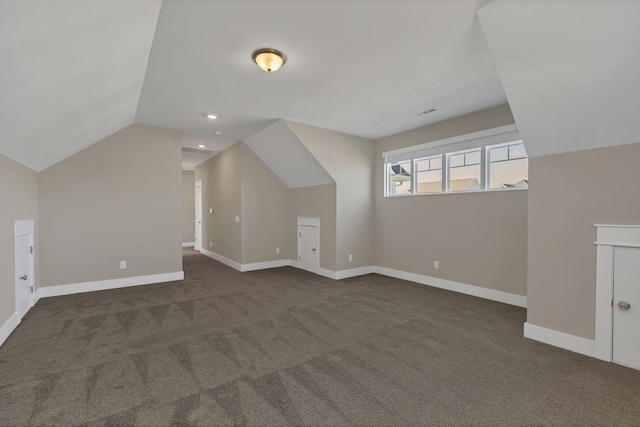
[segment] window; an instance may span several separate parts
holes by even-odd
[[[514,125],[429,143],[384,153],[386,180],[385,196],[448,193],[478,191],[493,191],[528,188],[528,157],[523,143]]]
[[[433,156],[416,160],[417,186],[417,193],[440,193],[443,191],[442,186],[442,155]]]
[[[516,142],[493,145],[487,147],[487,157],[489,164],[489,189],[524,188],[528,188],[528,158],[523,144],[520,140]]]
[[[446,154],[448,162],[448,188],[449,192],[468,191],[477,191],[481,189],[482,176],[481,159],[482,155],[480,147],[475,149],[465,150]]]
[[[412,184],[411,186],[412,177],[411,173],[412,169],[412,161],[406,161],[393,164],[388,164],[388,178],[389,178],[387,195],[412,194]]]

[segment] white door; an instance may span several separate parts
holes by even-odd
[[[638,333],[640,329],[640,249],[636,248],[615,247],[614,252],[614,279],[613,302],[613,361],[628,366],[640,369],[640,341]]]
[[[194,249],[201,251],[202,249],[202,185],[202,181],[200,180],[195,182],[195,236]]]
[[[34,279],[35,264],[34,249],[34,233],[20,235],[15,237],[15,275],[16,295],[17,309],[21,319],[33,305]]]
[[[310,226],[299,226],[299,267],[316,274],[318,262],[318,227]]]

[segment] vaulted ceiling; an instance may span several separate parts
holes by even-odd
[[[282,119],[303,123],[373,139],[509,102],[529,153],[538,155],[640,141],[639,85],[635,76],[640,64],[638,51],[640,2],[617,0],[509,0],[414,1],[326,0],[1,0],[0,9],[0,152],[38,172],[134,122],[183,130],[185,147],[207,146],[204,159]],[[267,74],[251,62],[251,52],[262,47],[281,49],[287,56],[287,63],[277,73]],[[205,118],[208,112],[219,116],[215,121]],[[435,112],[423,115],[417,113],[434,108]]]

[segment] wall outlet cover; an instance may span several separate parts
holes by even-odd
[[[127,267],[127,262],[125,261],[120,261],[120,269],[126,269]]]

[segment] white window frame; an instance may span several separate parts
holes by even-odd
[[[511,143],[522,140],[515,124],[514,124],[431,142],[403,148],[382,153],[384,160],[384,197],[391,197],[425,195],[456,194],[467,193],[527,190],[527,187],[497,189],[491,189],[489,181],[490,175],[490,167],[488,151],[488,147],[506,143]],[[457,152],[481,147],[480,154],[480,188],[476,190],[456,191],[451,193],[449,180],[450,172],[450,154]],[[436,156],[442,156],[442,192],[418,193],[417,162],[426,158]],[[409,194],[391,194],[389,170],[393,164],[411,161],[412,168]]]

